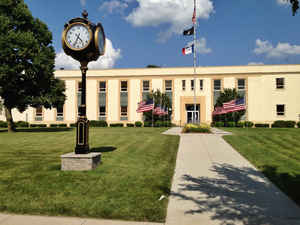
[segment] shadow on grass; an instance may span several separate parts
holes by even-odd
[[[117,148],[113,146],[103,146],[101,147],[91,148],[90,151],[93,152],[103,152],[101,153],[106,152],[111,152],[116,150]]]
[[[211,170],[215,174],[215,178],[207,177],[196,177],[186,174],[182,178],[178,192],[172,192],[171,195],[174,198],[178,198],[184,205],[186,201],[191,201],[190,208],[186,209],[185,214],[194,214],[209,213],[211,220],[217,220],[219,225],[227,225],[242,224],[246,225],[269,224],[275,225],[290,224],[295,224],[295,222],[300,220],[300,209],[290,202],[275,186],[265,181],[262,173],[249,167],[236,167],[226,164],[215,164]],[[269,174],[275,171],[269,169]]]
[[[70,131],[74,129],[72,128],[17,128],[16,132],[61,132]]]

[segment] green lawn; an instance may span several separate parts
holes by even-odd
[[[107,218],[128,220],[161,222],[165,220],[167,200],[158,201],[161,195],[168,195],[174,170],[179,140],[179,136],[169,136],[160,134],[167,128],[90,128],[90,147],[95,151],[102,152],[102,163],[96,170],[80,172],[72,171],[60,171],[60,155],[74,151],[75,141],[75,129],[46,129],[23,129],[23,131],[11,134],[6,132],[0,131],[0,211],[5,212],[35,214],[58,215]]]
[[[233,132],[235,135],[228,136],[224,136],[224,139],[234,147],[239,152],[260,170],[274,183],[300,206],[300,132],[300,128],[271,128],[273,129],[265,128],[225,128],[224,130]]]

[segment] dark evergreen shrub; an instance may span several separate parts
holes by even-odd
[[[236,125],[236,127],[243,128],[244,126],[244,122],[237,122]]]
[[[278,121],[274,121],[273,125],[272,123],[272,128],[294,128],[296,124],[296,122],[295,121],[291,121],[277,120]]]
[[[300,120],[297,124],[297,127],[300,128]]]
[[[215,122],[215,126],[218,127],[224,127],[224,122],[218,121],[219,122]]]
[[[57,127],[67,127],[67,124],[61,123],[63,124],[58,124]]]
[[[144,123],[144,127],[152,127],[152,122],[150,121],[145,121]]]
[[[3,128],[7,128],[7,122],[5,121],[0,121],[0,127]]]
[[[29,123],[24,121],[19,121],[15,123],[15,126],[18,127],[29,127]]]
[[[139,121],[136,121],[135,123],[135,127],[142,127],[143,123]]]
[[[50,127],[58,127],[58,125],[56,124],[50,124]]]
[[[72,123],[71,122],[70,127],[76,127],[76,123]]]
[[[249,121],[245,121],[244,124],[245,127],[251,127],[249,128],[253,127],[254,123],[253,125],[253,122]]]
[[[124,127],[124,124],[122,123],[114,123],[110,124],[110,127]]]
[[[230,121],[226,123],[225,126],[228,127],[235,127],[235,122]]]
[[[107,127],[108,125],[106,121],[102,120],[93,120],[89,121],[89,126],[92,127]]]
[[[48,126],[45,124],[30,124],[30,127],[33,127],[44,128]]]
[[[254,125],[256,128],[269,128],[269,124],[259,123],[258,123]]]
[[[126,127],[134,127],[134,124],[132,123],[128,123],[127,122]]]

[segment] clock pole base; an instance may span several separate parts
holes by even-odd
[[[76,135],[76,141],[75,154],[86,154],[90,152],[89,145],[89,122],[86,117],[80,117],[77,122]]]

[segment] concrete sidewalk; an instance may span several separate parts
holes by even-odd
[[[176,127],[168,130],[164,134],[181,136],[180,141],[176,164],[175,174],[174,174],[167,212],[167,216],[165,225],[283,225],[300,225],[300,208],[269,181],[254,167],[221,138],[228,133],[217,129],[213,129],[214,134],[181,134],[181,128]],[[160,223],[134,222],[126,221],[93,219],[62,217],[32,216],[26,215],[12,215],[0,214],[0,225],[164,225]]]
[[[240,224],[247,225],[260,225],[264,224],[277,225],[300,225],[300,208],[268,180],[253,166],[222,139],[222,135],[227,134],[215,128],[215,134],[181,134],[179,149],[169,202],[167,213],[166,225],[236,225]],[[174,134],[179,131],[172,128],[165,134]]]

